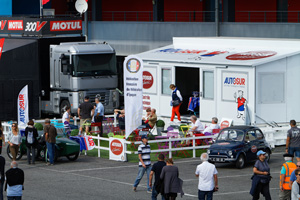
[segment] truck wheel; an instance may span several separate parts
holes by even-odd
[[[8,144],[7,149],[7,154],[10,159],[13,159],[13,157],[10,151],[9,146]],[[22,157],[22,153],[21,155],[20,148],[16,157],[16,160],[20,160]]]
[[[238,169],[242,169],[244,167],[245,163],[245,156],[241,154],[241,156],[240,154],[236,162],[236,166]]]
[[[63,100],[60,105],[60,116],[62,117],[64,113],[66,110],[65,108],[68,106],[70,107],[70,104],[68,100]]]

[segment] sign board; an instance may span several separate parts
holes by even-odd
[[[0,17],[0,34],[14,34],[37,35],[48,35],[71,34],[82,34],[82,22],[81,18],[76,17],[68,18],[36,18],[16,17]]]
[[[146,93],[156,94],[157,92],[157,69],[155,68],[144,68],[143,75],[143,92]]]
[[[29,121],[28,104],[28,85],[26,85],[20,92],[18,96],[17,104],[18,112],[18,125],[25,126],[27,126],[28,121]]]
[[[222,100],[225,101],[236,101],[238,97],[242,97],[246,99],[248,98],[248,73],[240,72],[227,72],[223,71],[222,76]]]
[[[220,125],[220,129],[223,129],[231,126],[232,124],[233,119],[232,121],[232,119],[222,118]]]
[[[124,139],[120,139],[111,137],[109,139],[109,158],[110,160],[121,161],[125,161],[127,160],[125,150],[125,141]]]
[[[143,64],[142,60],[135,56],[130,56],[125,58],[124,65],[124,91],[125,111],[126,115],[125,122],[125,134],[126,138],[139,126],[141,125],[143,108]]]

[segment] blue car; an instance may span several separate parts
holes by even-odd
[[[271,151],[270,145],[266,141],[262,132],[259,128],[252,126],[234,126],[222,129],[218,135],[215,141],[210,147],[207,152],[209,156],[209,161],[213,163],[235,163],[237,168],[243,168],[246,162],[249,162],[257,160],[257,156],[256,155],[257,151],[262,150],[266,152],[267,160],[269,162]]]

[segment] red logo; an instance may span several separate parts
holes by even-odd
[[[50,31],[67,31],[82,30],[82,21],[80,20],[70,20],[66,21],[51,21],[50,24]]]
[[[3,38],[1,39],[0,40],[0,58],[1,60],[2,49],[3,51],[4,40],[6,39]]]
[[[147,71],[143,71],[143,87],[144,89],[148,89],[152,87],[153,83],[153,77],[151,73]]]
[[[226,120],[222,122],[220,126],[221,129],[229,127],[230,123]]]
[[[23,20],[8,20],[8,30],[23,30]]]
[[[7,22],[7,20],[1,20],[0,23],[1,30],[4,30],[5,26]]]
[[[118,155],[122,154],[123,150],[123,146],[121,142],[120,141],[115,139],[115,140],[112,141],[110,147],[111,152],[116,155]]]
[[[251,60],[265,58],[273,56],[277,54],[277,52],[271,51],[251,51],[247,52],[239,53],[227,56],[226,59],[231,60]]]
[[[257,148],[254,144],[251,148],[251,152],[256,153],[257,152]]]

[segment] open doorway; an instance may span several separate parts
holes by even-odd
[[[195,91],[199,92],[199,68],[179,67],[175,67],[175,78],[176,82],[175,84],[178,88],[180,91],[183,98],[183,102],[180,108],[180,113],[183,115],[189,115],[191,111],[188,111],[188,108],[189,98],[193,96],[193,91]]]

